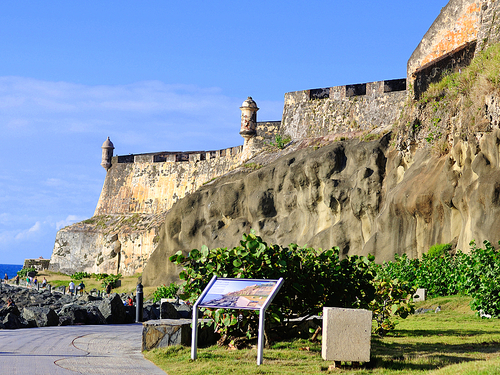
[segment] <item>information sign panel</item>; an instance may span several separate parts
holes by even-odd
[[[242,309],[259,310],[259,323],[258,342],[257,365],[262,364],[263,358],[264,332],[265,312],[282,285],[283,279],[274,280],[258,279],[232,279],[224,278],[218,279],[215,275],[209,283],[193,306],[193,312],[191,357],[194,361],[197,357],[197,341],[198,309],[201,307],[209,308]]]
[[[198,307],[216,308],[243,309],[260,310],[266,303],[270,296],[274,295],[275,288],[278,284],[278,280],[236,279],[231,279],[225,278],[223,279],[217,279],[200,302]]]

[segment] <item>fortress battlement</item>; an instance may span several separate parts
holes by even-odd
[[[224,149],[208,151],[166,151],[154,153],[133,154],[116,156],[116,157],[112,159],[118,163],[149,163],[172,162],[196,162],[217,159],[229,156],[235,156],[242,153],[243,146],[238,146]]]
[[[323,99],[340,100],[348,98],[360,96],[377,97],[389,93],[401,91],[406,91],[406,78],[401,79],[396,79],[372,82],[331,87],[313,89],[291,92],[285,94],[285,106],[292,105],[302,102],[306,102],[310,100],[319,100]]]

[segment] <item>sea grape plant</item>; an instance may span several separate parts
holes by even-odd
[[[274,244],[269,245],[251,230],[250,234],[244,234],[239,245],[231,249],[223,248],[208,249],[205,245],[200,250],[194,249],[186,255],[179,251],[169,260],[184,267],[180,274],[183,292],[180,297],[190,302],[194,303],[212,277],[239,278],[272,279],[284,278],[283,286],[268,310],[276,331],[285,332],[292,318],[302,318],[322,313],[322,307],[371,308],[375,303],[376,288],[373,282],[375,277],[374,256],[347,256],[341,259],[339,247],[334,247],[327,250],[318,250],[308,247],[301,247],[295,244],[284,247]],[[242,335],[252,336],[255,332],[258,320],[256,312],[217,309],[213,310],[208,309],[205,314],[213,318],[217,329],[223,335],[235,336]]]

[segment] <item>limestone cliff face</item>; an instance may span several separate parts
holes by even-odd
[[[125,214],[121,215],[104,215],[95,217],[62,229],[57,234],[49,268],[50,270],[70,274],[79,271],[84,271],[92,273],[106,273],[131,275],[142,270],[157,242],[159,227],[163,219],[163,215]]]

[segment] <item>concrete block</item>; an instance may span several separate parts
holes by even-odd
[[[413,300],[414,302],[425,301],[426,299],[426,289],[422,288],[418,288],[416,291],[415,295],[413,296]]]
[[[323,307],[323,314],[322,343],[322,359],[330,361],[370,362],[372,312],[368,310],[327,307]]]

